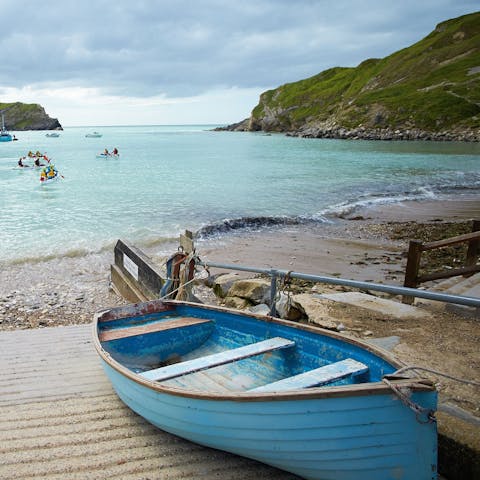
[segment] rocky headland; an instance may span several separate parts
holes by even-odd
[[[479,142],[480,136],[480,11],[440,23],[428,36],[411,46],[382,59],[369,58],[354,68],[336,67],[324,71],[310,78],[287,84],[261,94],[258,105],[253,109],[250,117],[242,121],[219,129],[231,131],[253,131],[276,132],[299,137],[380,140],[422,140]]]
[[[58,119],[50,117],[42,106],[38,104],[26,104],[19,102],[13,103],[0,103],[0,112],[4,113],[5,126],[7,130],[15,131],[36,130],[63,130],[63,129]]]
[[[283,133],[287,136],[306,138],[322,138],[335,139],[396,141],[400,140],[413,141],[449,141],[480,142],[480,129],[475,130],[471,129],[462,129],[435,131],[429,131],[416,128],[368,128],[363,126],[359,126],[354,128],[348,128],[334,124],[325,123],[316,125],[306,125],[296,130],[280,131],[277,133]],[[218,127],[214,130],[221,131],[247,132],[252,131],[262,131],[269,132],[268,128],[264,130],[250,127],[250,119],[248,118],[240,122],[223,127]]]

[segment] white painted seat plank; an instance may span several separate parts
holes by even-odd
[[[251,392],[266,392],[283,391],[300,389],[323,385],[346,377],[353,374],[360,374],[368,371],[368,367],[362,363],[351,359],[346,359],[313,370],[296,375],[249,390]]]
[[[296,342],[279,337],[275,337],[270,339],[241,347],[213,354],[151,370],[140,373],[139,375],[146,379],[154,381],[161,381],[181,376],[187,374],[229,363],[257,355],[280,349],[294,346]]]

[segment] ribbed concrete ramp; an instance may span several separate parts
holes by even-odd
[[[0,333],[0,365],[2,373],[0,383],[0,479],[44,479],[53,480],[76,479],[81,480],[102,479],[172,479],[196,478],[230,480],[267,479],[292,480],[298,477],[234,455],[202,447],[166,433],[152,426],[131,411],[118,399],[104,375],[90,339],[90,325],[32,330],[23,330]]]

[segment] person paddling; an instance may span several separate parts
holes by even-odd
[[[21,158],[20,158],[18,162],[18,166],[23,168],[28,167],[30,166],[26,164],[23,164],[23,159],[25,157],[23,157]]]

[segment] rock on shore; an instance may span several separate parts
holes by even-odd
[[[350,129],[336,125],[322,124],[317,125],[306,125],[297,130],[292,130],[283,132],[286,136],[306,138],[319,138],[338,139],[361,140],[379,140],[390,141],[394,140],[419,141],[453,141],[476,142],[480,142],[480,130],[466,129],[456,131],[448,130],[436,132],[423,130],[416,128],[368,128],[361,126]],[[250,119],[244,119],[246,120],[223,127],[218,127],[214,129],[217,131],[233,131],[237,132],[260,131],[252,126]]]
[[[411,140],[434,141],[459,141],[476,142],[480,141],[480,130],[441,131],[437,132],[427,131],[416,128],[397,129],[387,128],[379,128],[379,129],[360,127],[352,129],[334,126],[306,126],[297,131],[287,132],[286,135],[307,138],[325,138],[348,139],[356,140],[360,139],[365,140]]]

